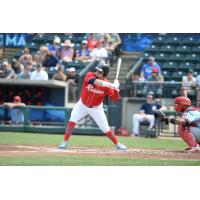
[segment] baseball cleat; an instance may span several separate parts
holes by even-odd
[[[64,141],[59,145],[59,147],[57,148],[62,149],[67,149],[68,147],[68,142]]]
[[[120,143],[116,144],[117,151],[118,150],[127,150],[127,147],[124,145]]]
[[[193,147],[186,149],[186,152],[200,152],[200,146],[198,145],[195,147]]]

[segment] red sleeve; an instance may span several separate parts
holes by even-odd
[[[109,93],[109,97],[110,97],[112,101],[117,101],[121,98],[120,97],[119,91],[118,91],[114,89],[108,89],[110,90]]]
[[[85,83],[88,83],[90,79],[91,80],[93,78],[95,78],[95,74],[91,72],[88,72],[85,77],[84,80]]]

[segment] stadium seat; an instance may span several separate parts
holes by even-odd
[[[182,45],[191,46],[192,47],[196,46],[196,44],[197,40],[196,40],[192,37],[188,37],[190,38],[186,38],[182,40]]]
[[[199,74],[199,71],[194,71],[193,74],[196,78]]]
[[[73,36],[71,35],[62,35],[61,38],[62,41],[69,40],[71,40],[72,42]]]
[[[200,54],[200,45],[196,46],[192,48],[192,53],[199,54]]]
[[[87,37],[85,33],[78,33],[80,34],[76,34],[76,41],[77,43],[81,43],[83,40],[87,40]]]
[[[74,62],[69,62],[67,66],[67,68],[74,67],[78,72],[83,69],[86,65],[86,63],[84,63],[77,61],[72,61]]]
[[[163,53],[158,53],[160,54],[155,54],[155,56],[154,56],[156,61],[161,62],[166,62],[168,59],[168,55]]]
[[[184,55],[177,53],[175,54],[173,54],[169,56],[168,60],[171,61],[176,62],[180,62],[184,59]]]
[[[46,35],[42,34],[37,34],[37,35],[33,37],[32,42],[39,44],[42,44],[46,42],[46,40],[44,40],[48,37]]]
[[[178,37],[171,37],[173,38],[168,38],[165,43],[165,44],[175,46],[179,46],[181,43],[181,39]]]
[[[181,71],[177,71],[172,73],[172,78],[177,81],[181,81],[183,76],[187,75],[186,74],[185,72]]]
[[[14,57],[17,59],[19,59],[19,58],[22,54],[22,50],[20,50],[16,52]]]
[[[76,50],[80,50],[81,48],[81,47],[80,43],[76,43],[74,46],[75,51]]]
[[[52,44],[55,37],[59,35],[55,34],[49,34],[46,39],[45,42],[48,43]]]
[[[164,53],[169,54],[174,52],[175,54],[175,47],[170,45],[165,45],[167,46],[162,46],[160,49],[160,53]]]
[[[165,71],[162,72],[162,74],[164,78],[165,81],[167,81],[171,80],[171,72],[165,70]]]
[[[38,51],[40,47],[40,44],[37,44],[32,42],[32,43],[27,44],[26,47],[30,49],[31,52],[36,51]]]
[[[200,64],[199,63],[195,65],[194,70],[199,73],[200,73]]]
[[[184,60],[188,62],[199,62],[200,60],[198,55],[196,54],[190,54],[186,56]]]
[[[159,52],[160,48],[158,47],[160,46],[152,45],[144,51],[147,53],[154,54]]]
[[[148,60],[149,56],[153,56],[155,55],[151,53],[147,53],[145,52],[143,56],[143,61],[146,62]]]
[[[172,91],[170,96],[172,96],[174,98],[181,95],[181,91],[180,88],[174,88]]]
[[[191,47],[183,45],[179,46],[176,48],[176,53],[186,54],[191,52]]]
[[[163,46],[165,43],[165,37],[163,36],[159,36],[153,40],[152,44],[160,46]]]
[[[173,71],[178,68],[178,64],[175,62],[165,62],[162,67],[162,70]]]
[[[181,62],[179,65],[179,70],[189,71],[188,70],[188,69],[192,69],[196,66],[192,63],[190,62]]]

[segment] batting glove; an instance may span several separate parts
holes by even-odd
[[[119,88],[120,84],[118,80],[116,79],[115,78],[113,85],[114,83],[115,88]]]

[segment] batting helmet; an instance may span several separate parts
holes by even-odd
[[[191,106],[191,102],[189,98],[180,96],[181,97],[178,97],[174,99],[174,103],[178,105],[175,107],[175,109],[177,112],[181,112],[185,110],[183,110],[185,105],[186,106],[188,107]]]
[[[108,63],[107,65],[104,61],[100,61],[96,68],[95,69],[101,72],[103,72],[103,76],[106,77],[107,76],[109,72],[109,68]]]

